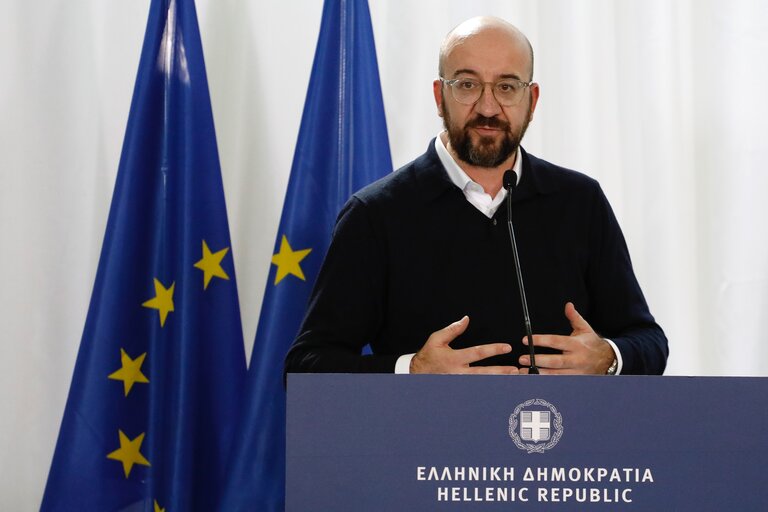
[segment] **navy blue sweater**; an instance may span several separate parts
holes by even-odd
[[[494,342],[510,342],[512,353],[489,359],[482,363],[517,365],[518,357],[528,351],[521,341],[525,333],[511,247],[506,224],[506,208],[502,206],[491,220],[477,210],[449,179],[431,142],[425,155],[353,195],[339,215],[333,239],[314,288],[303,326],[286,359],[286,372],[392,372],[399,355],[418,352],[431,333],[469,314],[469,329],[450,345],[459,348]],[[572,329],[564,314],[564,305],[570,300],[599,335],[614,340],[623,357],[623,374],[662,374],[668,354],[667,339],[650,312],[634,274],[622,231],[598,183],[587,176],[554,165],[521,151],[523,162],[522,180],[514,192],[512,213],[534,334],[570,334]],[[366,343],[372,346],[373,355],[360,355]]]

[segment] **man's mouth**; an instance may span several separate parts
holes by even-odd
[[[492,134],[501,131],[507,131],[509,124],[496,118],[491,118],[481,117],[473,120],[467,126],[474,129],[479,133],[484,134]]]
[[[491,134],[496,133],[501,131],[503,131],[499,128],[484,126],[475,126],[472,128],[479,133],[482,134]]]

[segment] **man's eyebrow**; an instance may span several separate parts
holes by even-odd
[[[466,74],[472,75],[477,77],[479,74],[478,72],[472,69],[468,68],[463,68],[455,71],[453,75],[455,77],[459,75]],[[505,73],[501,75],[500,74],[499,78],[504,79],[508,79],[510,78],[523,81],[518,74],[514,73]]]
[[[453,76],[455,77],[458,75],[465,74],[469,74],[473,75],[478,76],[477,72],[471,69],[465,68],[461,69],[459,69],[454,72]]]

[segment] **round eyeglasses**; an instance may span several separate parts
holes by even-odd
[[[495,99],[502,107],[509,107],[517,105],[521,100],[524,95],[525,89],[531,86],[534,82],[525,82],[515,79],[504,79],[494,82],[483,82],[470,78],[445,79],[442,77],[438,78],[450,88],[453,98],[458,102],[465,105],[473,105],[480,99],[485,89],[485,85],[490,85]]]

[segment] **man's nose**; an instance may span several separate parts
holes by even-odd
[[[487,117],[492,117],[502,112],[501,106],[496,99],[493,93],[493,84],[483,84],[483,91],[476,105],[476,111],[481,114]]]

